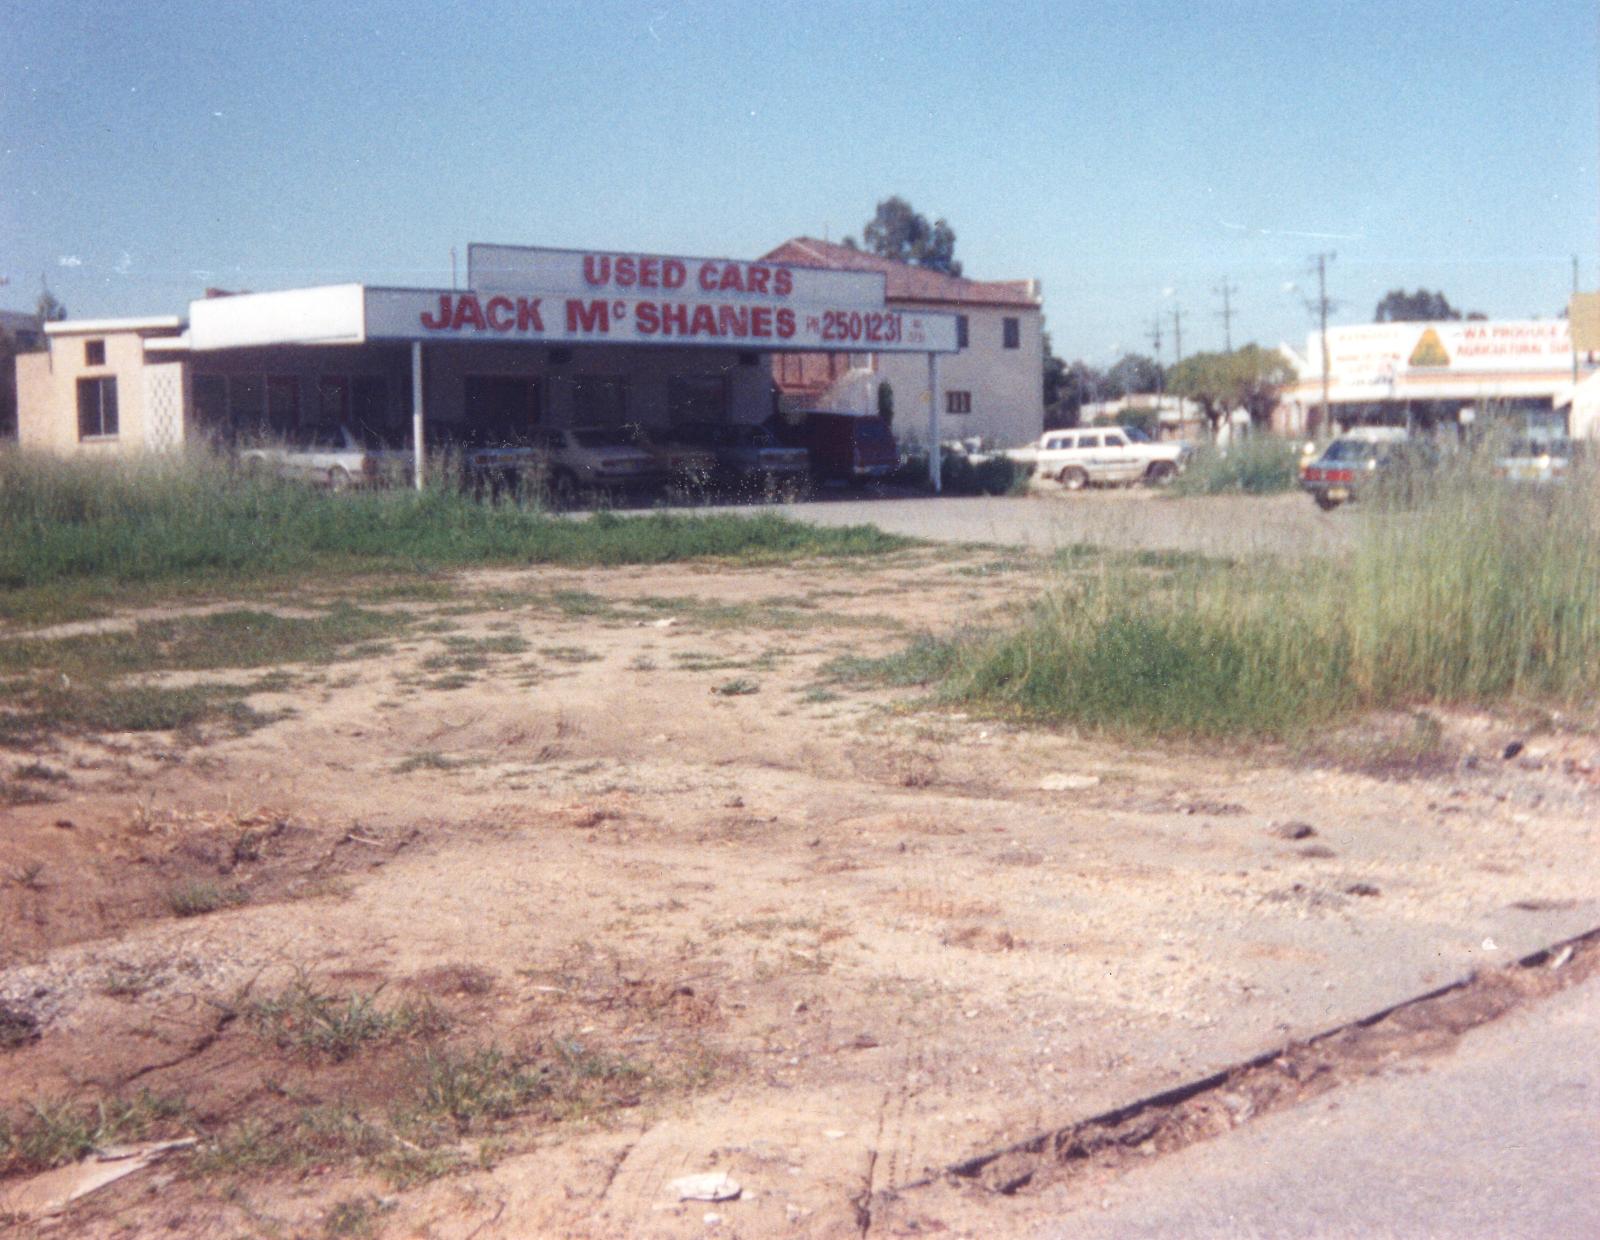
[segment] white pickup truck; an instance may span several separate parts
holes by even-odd
[[[1135,428],[1108,426],[1048,431],[1035,443],[1005,453],[1012,461],[1031,466],[1034,476],[1057,480],[1065,489],[1078,490],[1090,485],[1144,482],[1157,486],[1171,482],[1186,465],[1191,450],[1183,442],[1157,443]]]

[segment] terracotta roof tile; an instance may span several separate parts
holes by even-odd
[[[886,278],[888,301],[1011,306],[1036,309],[1040,303],[1035,282],[1027,280],[1005,281],[978,281],[904,264],[863,251],[809,237],[790,239],[763,256],[764,260],[831,269],[882,272]]]

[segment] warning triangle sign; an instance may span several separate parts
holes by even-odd
[[[1412,367],[1449,367],[1450,359],[1436,330],[1430,327],[1424,331],[1409,359],[1408,365]]]

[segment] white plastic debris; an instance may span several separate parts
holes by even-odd
[[[737,1199],[741,1193],[741,1185],[725,1172],[707,1172],[680,1177],[670,1182],[669,1186],[681,1201],[695,1200],[713,1202]]]

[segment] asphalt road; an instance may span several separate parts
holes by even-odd
[[[1600,1236],[1600,981],[1595,979],[1467,1034],[1454,1053],[1439,1059],[1403,1061],[1386,1073],[1155,1161],[1104,1187],[1076,1188],[1044,1235],[1086,1240],[1134,1237],[1230,1238],[1343,1237],[1559,1238]]]
[[[858,497],[853,493],[825,493],[818,501],[779,506],[785,515],[820,526],[871,524],[885,531],[937,541],[991,543],[1047,550],[1079,543],[1127,549],[1162,549],[1235,557],[1266,553],[1290,556],[1333,553],[1348,544],[1359,515],[1345,508],[1324,514],[1299,492],[1271,497],[1230,496],[1184,499],[1139,488],[1074,494],[1045,492],[1025,497]]]

